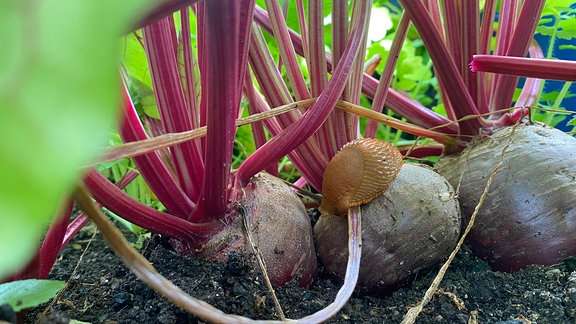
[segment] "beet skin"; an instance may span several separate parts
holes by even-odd
[[[423,268],[430,266],[448,255],[454,248],[460,234],[460,217],[458,205],[452,186],[439,175],[427,167],[409,164],[405,164],[386,192],[361,208],[362,230],[362,253],[358,288],[368,293],[379,293],[389,289],[403,279]],[[340,279],[344,277],[348,253],[347,246],[348,235],[346,217],[329,215],[322,215],[314,228],[315,239],[320,260],[328,271]]]
[[[313,240],[311,223],[303,204],[287,185],[277,178],[267,174],[260,174],[252,178],[251,183],[239,195],[239,202],[245,209],[249,218],[252,237],[264,260],[268,275],[272,283],[282,285],[294,279],[301,286],[309,286],[315,278],[317,266],[316,255]],[[238,215],[231,224],[211,239],[199,252],[205,259],[225,261],[231,251],[241,251],[248,254],[252,253],[243,229],[242,215]],[[259,271],[257,263],[252,266]]]
[[[518,125],[516,129],[511,143],[504,156],[503,164],[497,173],[467,239],[474,252],[488,261],[494,269],[502,271],[514,271],[531,264],[552,265],[576,253],[576,139],[554,128],[541,125]],[[462,174],[459,196],[464,220],[468,221],[485,187],[487,180],[498,162],[504,147],[508,142],[513,127],[505,127],[495,131],[484,140],[471,144],[460,154],[441,158],[435,167],[453,186],[457,185]]]

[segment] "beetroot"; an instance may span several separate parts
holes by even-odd
[[[296,277],[300,286],[308,286],[313,282],[316,273],[317,263],[310,220],[302,202],[280,179],[267,174],[259,174],[253,178],[240,194],[239,201],[244,208],[249,218],[249,225],[254,242],[261,254],[267,267],[266,269],[272,283],[282,285]],[[199,253],[207,259],[225,261],[231,251],[242,251],[246,253],[252,253],[244,231],[242,215],[238,215],[230,225],[214,236],[203,247]],[[254,261],[254,268],[258,270],[258,266]]]
[[[550,265],[576,253],[576,186],[576,139],[556,129],[539,125],[520,125],[516,128],[512,142],[505,154],[502,166],[497,173],[468,237],[468,241],[475,253],[484,258],[497,270],[514,271],[530,264]],[[499,159],[503,148],[507,143],[513,127],[506,127],[494,131],[489,137],[479,142],[470,144],[461,154],[441,158],[436,166],[438,170],[453,186],[457,186],[461,174],[463,173],[459,196],[462,210],[466,223],[472,213],[485,186],[487,180]]]
[[[362,207],[362,223],[363,249],[360,267],[360,276],[358,282],[359,289],[371,293],[382,292],[418,270],[431,265],[449,254],[456,244],[460,231],[460,217],[458,205],[452,186],[438,174],[426,167],[404,163],[400,172],[385,193]],[[339,278],[343,278],[347,257],[347,224],[345,216],[322,215],[314,229],[315,239],[320,260],[329,272]]]

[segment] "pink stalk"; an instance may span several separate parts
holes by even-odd
[[[521,107],[530,106],[534,105],[538,97],[541,85],[543,81],[542,79],[530,78],[526,78],[524,85],[515,105]],[[540,46],[535,42],[533,42],[529,49],[529,53],[530,57],[536,59],[540,59],[544,57],[544,54]]]
[[[66,229],[66,232],[62,241],[61,248],[62,250],[69,242],[78,232],[90,219],[84,213],[79,214],[74,220],[72,220]],[[115,184],[119,189],[123,189],[137,177],[140,175],[138,172],[133,171],[129,171],[117,182]]]
[[[444,146],[436,143],[431,143],[433,144],[421,145],[414,147],[411,145],[397,147],[404,156],[412,158],[423,158],[433,156],[439,156],[445,153],[446,150]]]
[[[407,15],[403,13],[396,29],[396,34],[393,40],[388,57],[375,94],[373,98],[372,110],[381,112],[384,106],[397,62],[399,57],[400,52],[410,26],[410,20]],[[377,122],[370,120],[366,126],[364,137],[374,138],[376,134],[378,126]]]
[[[334,64],[337,64],[338,60],[341,56],[346,45],[348,34],[348,5],[347,1],[334,1],[332,4],[332,28],[333,32],[332,39],[332,56],[337,59]],[[347,114],[345,112],[334,110],[323,125],[322,125],[317,133],[317,138],[322,154],[328,158],[334,156],[338,150],[337,140],[335,137],[338,133],[344,130],[338,127],[339,122],[347,118]],[[326,54],[324,48],[324,43],[314,42],[310,42],[309,47],[311,51],[321,52],[324,54],[323,65],[320,69],[324,72],[324,85],[327,81]],[[323,33],[324,27],[323,22],[320,25],[310,25],[310,34],[319,33]],[[323,16],[323,10],[320,10],[314,14]],[[318,96],[319,91],[313,91],[313,96]],[[314,10],[319,8],[310,8]],[[323,1],[315,1],[321,3]]]
[[[513,31],[515,26],[518,10],[518,0],[514,0],[510,1],[503,1],[500,3],[500,7],[498,19],[498,28],[496,33],[494,54],[501,55],[505,55]],[[489,97],[490,99],[489,106],[490,111],[495,110],[494,106],[494,95],[499,82],[500,75],[490,76],[490,92]],[[485,54],[489,54],[488,50]]]
[[[36,254],[28,263],[25,268],[12,275],[4,281],[0,281],[0,283],[28,279],[46,279],[58,255],[67,226],[72,213],[73,202],[67,198],[61,207],[62,209],[57,213],[46,234],[40,248]]]
[[[286,21],[286,20],[288,12],[288,1],[284,1],[283,0],[281,9],[282,15],[282,20],[285,25]],[[282,70],[283,62],[282,63],[282,58],[281,55],[278,59],[278,61],[277,66],[278,70]]]
[[[348,1],[332,1],[332,46],[331,50],[332,55],[333,65],[337,65],[342,55],[346,45],[348,37],[349,30],[348,15]]]
[[[158,198],[168,210],[172,214],[183,219],[192,211],[194,204],[176,182],[167,167],[165,166],[157,152],[153,152],[133,158],[135,164],[146,182]],[[119,130],[122,138],[124,142],[130,142],[148,139],[148,137],[140,121],[129,95],[126,87],[124,85],[123,90],[123,101],[124,105],[123,114],[123,120]]]
[[[515,76],[537,78],[551,80],[576,81],[576,61],[528,58],[494,55],[475,55],[470,65],[471,70],[475,72],[486,72],[511,75]]]
[[[183,78],[185,82],[185,96],[186,104],[189,110],[193,129],[200,127],[199,115],[198,98],[199,94],[196,93],[196,86],[199,81],[194,74],[194,67],[195,63],[190,34],[191,34],[189,16],[189,9],[187,8],[181,11],[181,24],[182,28],[181,35],[183,51],[182,57],[184,69],[184,74]]]
[[[244,84],[244,92],[247,99],[249,103],[248,110],[251,115],[258,113],[260,111],[266,110],[266,108],[262,108],[260,109],[256,107],[265,104],[256,92],[253,85],[252,80],[250,73],[245,73]],[[265,144],[267,140],[266,135],[264,131],[264,122],[260,121],[251,124],[252,132],[253,137],[256,148],[258,148]],[[278,176],[278,163],[273,163],[264,170],[269,173],[275,176]],[[271,124],[277,120],[274,119],[267,119],[268,123]],[[272,127],[276,126],[279,132],[281,128],[279,125],[275,124]]]
[[[249,51],[249,62],[255,77],[256,77],[263,93],[269,103],[273,106],[279,106],[293,101],[287,86],[284,82],[281,74],[275,65],[271,55],[267,47],[264,37],[259,29],[255,26],[252,27],[251,43]],[[281,122],[287,122],[288,124],[301,117],[301,115],[297,110],[287,116],[285,121],[280,119]]]
[[[435,27],[434,23],[427,11],[422,2],[418,1],[400,0],[408,15],[419,32],[433,62],[434,62],[435,70],[445,89],[449,96],[449,100],[458,119],[468,115],[477,115],[479,112],[462,78],[459,73],[456,65],[452,59],[449,52],[444,43],[442,37]],[[482,125],[478,119],[470,119],[459,123],[460,129],[460,133],[464,135],[470,135],[477,134],[478,130]]]
[[[462,49],[460,63],[460,69],[466,86],[480,113],[484,113],[488,112],[488,107],[484,97],[484,91],[478,74],[470,72],[468,65],[472,59],[474,54],[478,52],[480,45],[480,40],[479,36],[480,28],[480,18],[479,5],[478,1],[461,1],[459,9],[460,9],[461,23],[462,27],[460,40]]]
[[[412,100],[392,89],[390,89],[387,97],[386,106],[398,114],[403,116],[416,125],[426,128],[432,128],[451,123],[451,120],[446,118],[423,106],[416,101]],[[268,14],[262,8],[256,7],[254,19],[262,28],[271,34],[272,28]],[[378,80],[367,74],[364,74],[363,83],[363,91],[368,97],[373,98],[377,88]],[[296,51],[299,55],[303,55],[302,39],[298,34],[290,29],[290,37]],[[456,134],[458,127],[454,124],[442,127],[437,130],[450,134]],[[333,67],[331,55],[327,53],[327,66],[329,72]]]
[[[438,1],[434,1],[428,0],[427,3],[427,9],[429,12],[432,20],[441,37],[444,39],[446,38],[443,27],[443,22],[440,8],[439,3]]]
[[[490,51],[490,47],[491,41],[493,34],[493,28],[495,16],[496,8],[496,0],[486,0],[484,6],[481,25],[480,30],[480,42],[479,53],[484,54],[488,54]]]
[[[328,81],[327,77],[326,62],[326,57],[324,33],[324,14],[324,1],[320,0],[311,0],[308,5],[309,7],[308,13],[309,31],[309,42],[308,46],[309,50],[309,55],[307,58],[306,56],[310,81],[310,88],[312,96],[315,97],[319,96],[326,85]]]
[[[176,59],[176,44],[174,43],[175,31],[173,31],[174,23],[170,24],[169,19],[164,19],[143,28],[144,43],[151,75],[156,101],[166,132],[176,133],[193,129],[191,113],[187,106],[178,70],[178,63]],[[187,142],[175,146],[170,149],[180,185],[188,196],[193,200],[197,199],[202,178],[202,158],[194,142]]]
[[[290,39],[289,31],[283,18],[283,15],[278,1],[272,0],[265,0],[266,6],[270,15],[270,20],[272,25],[274,37],[277,41],[278,48],[280,52],[280,56],[286,68],[286,72],[295,96],[296,100],[310,99],[311,97],[297,60],[295,51]]]
[[[543,0],[530,0],[523,3],[517,22],[505,54],[507,56],[513,56],[524,57],[527,53],[540,18],[545,1]],[[498,77],[495,83],[495,90],[492,97],[493,101],[491,107],[494,110],[510,107],[516,86],[518,82],[518,76],[504,75]]]
[[[308,43],[308,30],[305,17],[304,5],[302,0],[297,0],[296,3],[297,12],[299,25],[300,36],[302,37],[303,43],[303,48],[304,52],[303,56],[306,58],[310,57],[309,56]]]
[[[207,47],[206,43],[207,33],[205,7],[206,3],[203,1],[197,3],[192,7],[196,16],[196,40],[198,60],[197,60],[200,73],[201,94],[200,95],[201,99],[199,113],[200,111],[200,126],[206,126],[207,100],[207,80],[208,78],[206,73],[207,67]],[[206,137],[200,139],[200,151],[203,152],[203,157],[206,149]]]
[[[40,259],[37,279],[46,279],[54,264],[59,254],[69,221],[72,213],[73,203],[71,200],[67,199],[63,206],[63,209],[52,223],[45,237],[39,252]]]
[[[250,63],[253,72],[268,103],[274,107],[284,105],[293,101],[279,71],[276,67],[268,49],[266,43],[260,30],[255,25],[252,29],[251,47],[249,51]],[[317,163],[301,163],[298,161],[304,161],[299,156],[296,160],[292,155],[292,161],[309,181],[315,185],[319,185],[322,180],[322,176],[324,169],[328,163],[327,157],[322,155],[315,141],[309,140],[297,148],[290,154],[295,154],[302,157],[311,156],[317,157]],[[280,130],[287,127],[303,116],[300,111],[296,110],[289,113],[278,116],[276,119],[281,127]],[[275,129],[268,128],[273,136],[278,134]],[[259,105],[259,107],[265,107],[265,105]]]
[[[242,84],[247,66],[248,49],[250,42],[250,28],[253,18],[254,1],[245,0],[240,1],[232,0],[213,0],[205,3],[207,28],[206,33],[207,57],[206,76],[210,76],[207,81],[207,94],[206,101],[208,109],[207,114],[207,128],[204,178],[201,195],[196,208],[193,213],[189,216],[189,220],[196,223],[213,221],[225,218],[229,208],[230,169],[236,128],[235,121],[240,104],[242,92]]]
[[[62,209],[54,219],[47,232],[38,253],[25,269],[14,275],[6,281],[20,280],[32,278],[39,279],[46,279],[52,268],[60,251],[67,245],[72,237],[76,235],[79,230],[87,223],[88,219],[83,213],[70,222],[74,204],[72,200],[68,199],[64,204]],[[136,172],[130,172],[116,185],[123,188],[139,174]]]
[[[463,60],[463,50],[462,45],[464,44],[462,40],[462,11],[463,1],[453,0],[442,0],[443,16],[445,24],[446,40],[446,45],[457,68],[462,72]],[[468,2],[476,2],[474,1],[465,1]]]
[[[84,181],[95,199],[112,212],[123,217],[127,221],[156,233],[180,240],[183,245],[179,247],[183,252],[193,248],[198,248],[202,246],[204,240],[223,228],[224,224],[218,221],[211,223],[201,223],[195,224],[174,216],[159,211],[153,208],[143,205],[127,195],[104,177],[94,169],[89,169],[86,177]]]
[[[39,251],[32,261],[31,260],[26,268],[8,279],[7,281],[13,281],[33,278],[36,279],[46,279],[54,264],[60,251],[67,245],[70,240],[88,221],[87,217],[82,214],[77,217],[74,221],[70,222],[74,204],[73,201],[68,199],[64,204],[62,209],[54,219],[45,236]],[[124,187],[132,180],[139,174],[135,172],[130,172],[129,181],[120,182],[116,185]]]
[[[479,34],[479,47],[477,52],[480,54],[490,54],[490,48],[494,30],[493,28],[496,10],[496,0],[488,0],[485,2]],[[492,76],[488,76],[484,74],[478,74],[479,89],[478,98],[478,110],[484,113],[489,111],[489,97],[492,92],[491,88],[492,82]]]
[[[288,156],[292,162],[305,177],[312,179],[318,179],[322,182],[322,171],[321,166],[327,166],[328,161],[318,154],[306,155],[308,149],[313,150],[310,152],[319,152],[317,148],[315,149],[312,141],[308,141],[289,153]],[[249,108],[250,114],[260,113],[271,110],[267,103],[254,88],[250,78],[246,78],[250,80],[250,82],[245,84],[245,88],[250,85],[253,89],[245,89],[246,96],[249,102]],[[275,136],[282,132],[283,128],[280,124],[277,119],[270,118],[263,121],[269,133],[273,136]],[[301,157],[314,156],[317,158],[316,163],[307,163],[307,159]],[[267,169],[273,166],[277,168],[277,162],[270,165]]]
[[[269,163],[277,160],[295,148],[306,140],[320,127],[334,107],[343,90],[350,71],[351,66],[357,54],[363,34],[365,28],[366,18],[369,13],[369,6],[365,1],[361,1],[361,9],[358,22],[351,33],[351,37],[342,60],[337,66],[328,84],[314,105],[297,121],[289,126],[280,134],[269,141],[248,158],[237,171],[237,181],[243,186],[247,184],[252,176],[264,168]]]
[[[424,128],[433,128],[437,131],[449,134],[456,134],[458,131],[458,126],[450,120],[423,106],[418,102],[409,98],[395,90],[390,88],[387,96],[385,105],[394,112],[406,118],[406,119],[414,124]],[[363,90],[366,95],[371,98],[375,96],[378,84],[378,80],[365,74],[363,82]]]
[[[368,28],[370,21],[370,14],[367,18],[367,22],[364,26],[365,30],[363,34],[363,38],[360,43],[360,48],[353,65],[352,71],[342,97],[345,101],[356,104],[360,104],[360,99],[362,92],[362,87],[364,64],[364,59],[366,55],[366,51]],[[359,130],[359,123],[357,115],[347,114],[338,119],[339,123],[334,131],[336,132],[336,147],[338,150],[347,143],[355,139],[360,135]],[[351,23],[352,26],[356,25],[358,17],[362,13],[356,1],[352,12]],[[335,117],[339,112],[331,114]]]
[[[174,12],[182,9],[192,4],[199,0],[164,0],[166,1],[157,2],[157,5],[134,25],[133,30],[136,30],[159,20],[165,17],[170,15]]]
[[[308,22],[309,30],[306,31],[303,45],[305,50],[303,53],[307,63],[309,74],[311,93],[313,97],[318,97],[328,82],[324,33],[324,1],[318,0],[308,2]],[[319,154],[328,157],[333,156],[334,152],[333,143],[330,138],[332,121],[329,117],[315,135],[320,150]],[[349,18],[346,11],[346,19]]]
[[[502,1],[499,14],[498,27],[496,38],[496,45],[495,52],[500,55],[504,55],[508,48],[512,34],[516,26],[516,22],[519,5],[519,0]]]
[[[166,135],[166,132],[162,124],[161,120],[157,119],[147,116],[143,116],[142,121],[144,125],[146,130],[149,134],[151,138],[155,138]],[[175,179],[176,173],[169,147],[156,150],[156,152],[170,173]]]

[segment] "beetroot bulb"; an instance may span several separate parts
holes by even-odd
[[[454,247],[460,234],[460,216],[458,204],[452,186],[439,175],[428,167],[404,163],[396,177],[385,192],[361,207],[363,245],[358,284],[358,290],[372,294],[379,293],[390,289],[402,280],[420,269],[430,266],[448,255]],[[337,278],[342,279],[346,265],[347,224],[346,217],[323,214],[314,228],[315,241],[320,260],[327,270]]]
[[[518,125],[512,136],[512,140],[504,156],[503,163],[495,176],[487,196],[480,209],[468,238],[468,242],[475,253],[488,261],[494,269],[504,271],[514,271],[531,264],[552,265],[569,256],[576,254],[576,194],[576,139],[554,128],[538,124]],[[488,178],[499,160],[502,151],[512,133],[513,127],[505,127],[496,130],[486,138],[472,143],[462,152],[456,155],[442,157],[436,165],[437,170],[455,187],[459,186],[459,198],[465,222],[467,222],[478,202]]]
[[[238,192],[238,202],[239,214],[230,225],[212,237],[202,248],[199,252],[205,259],[223,261],[227,260],[229,253],[233,251],[241,251],[247,254],[252,253],[245,231],[242,212],[247,215],[251,234],[255,245],[261,254],[266,266],[267,274],[273,284],[282,285],[294,279],[301,286],[309,286],[315,279],[317,264],[310,219],[300,198],[294,194],[290,188],[279,179],[266,173],[260,173],[252,178],[248,186]]]

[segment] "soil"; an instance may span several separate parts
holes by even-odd
[[[551,267],[532,266],[515,273],[493,272],[487,264],[473,255],[465,246],[453,262],[440,286],[439,291],[418,318],[417,323],[576,323],[576,261],[570,259]],[[67,285],[51,304],[42,305],[27,314],[25,323],[68,323],[69,319],[92,323],[204,323],[195,317],[172,305],[137,279],[113,253],[100,236],[94,226],[90,225],[83,229],[61,255],[49,278],[67,281]],[[141,251],[163,275],[190,294],[209,303],[225,312],[238,314],[255,319],[277,319],[273,303],[260,274],[250,266],[245,255],[232,254],[227,263],[206,262],[191,256],[181,257],[172,252],[165,240],[157,235],[145,242]],[[440,264],[414,275],[388,295],[374,296],[353,296],[345,307],[328,323],[399,323],[408,308],[418,303],[436,274]],[[312,313],[331,303],[340,287],[320,268],[319,277],[312,287],[305,289],[292,284],[275,288],[286,317],[295,319]],[[137,240],[132,234],[126,234],[131,241]]]

